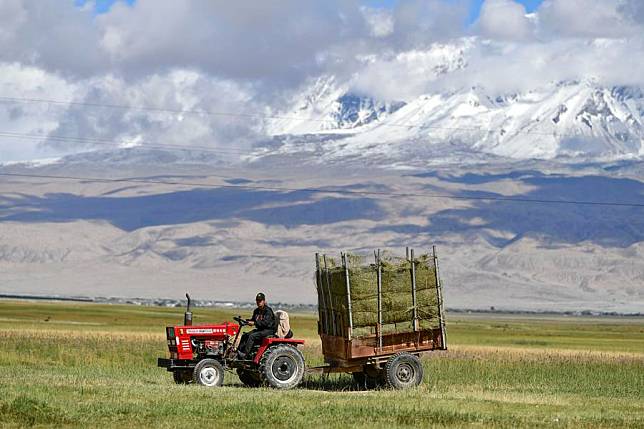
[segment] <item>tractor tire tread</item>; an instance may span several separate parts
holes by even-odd
[[[294,346],[286,344],[280,344],[269,348],[269,349],[264,352],[260,360],[259,367],[259,372],[262,384],[279,389],[290,389],[299,385],[303,379],[305,368],[305,361],[301,351]],[[284,353],[289,354],[296,359],[297,369],[298,373],[295,378],[287,383],[282,383],[270,375],[270,365],[273,359]]]

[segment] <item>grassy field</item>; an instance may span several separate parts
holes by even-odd
[[[644,320],[611,318],[553,318],[459,315],[448,318],[449,351],[432,353],[425,357],[425,384],[409,391],[358,391],[346,375],[308,378],[301,388],[286,392],[242,387],[236,376],[228,373],[225,387],[216,389],[174,385],[169,373],[156,367],[156,357],[167,355],[163,327],[181,321],[183,309],[99,305],[0,301],[0,426],[115,427],[256,427],[260,425],[275,427],[496,427],[644,427]],[[298,337],[308,339],[305,352],[308,363],[321,363],[314,315],[292,315],[292,326]],[[235,311],[195,309],[195,323],[228,321]]]

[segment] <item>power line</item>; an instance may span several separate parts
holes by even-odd
[[[269,115],[261,113],[250,113],[189,109],[180,109],[160,108],[148,106],[140,106],[121,104],[111,104],[48,99],[34,98],[10,97],[0,96],[0,101],[19,103],[36,103],[104,108],[130,110],[134,110],[163,113],[184,114],[193,114],[213,116],[265,119],[286,120],[334,124],[333,121],[327,119],[295,117],[277,115]],[[431,129],[449,131],[460,131],[494,133],[501,133],[506,130],[496,130],[491,128],[463,127],[448,127],[428,125],[397,123],[387,123],[378,125],[385,127]],[[514,130],[515,134],[535,135],[561,137],[579,137],[579,135],[573,134],[552,133],[526,130]]]
[[[639,208],[644,208],[644,203],[631,203],[596,201],[570,200],[558,200],[504,197],[480,196],[464,196],[445,194],[408,192],[404,193],[377,191],[359,191],[342,189],[338,190],[321,188],[295,188],[258,185],[231,185],[174,181],[128,178],[102,178],[77,176],[16,173],[0,173],[0,176],[30,178],[66,180],[83,181],[91,181],[101,183],[134,183],[157,184],[177,186],[190,186],[208,188],[259,190],[286,192],[298,192],[324,194],[354,195],[380,197],[411,198],[424,198],[505,202],[543,204],[557,204],[614,207]]]
[[[85,137],[78,137],[55,135],[31,134],[0,131],[0,137],[11,138],[34,140],[52,140],[58,142],[63,142],[83,143],[93,145],[104,145],[112,147],[120,143],[125,143],[125,140],[114,140]],[[159,143],[148,141],[138,141],[136,146],[129,146],[135,148],[142,146],[149,148],[154,148],[180,150],[195,150],[203,152],[209,152],[225,154],[244,155],[256,155],[261,153],[256,151],[246,151],[234,148],[214,148],[206,146],[186,145],[180,145]]]
[[[152,148],[188,151],[192,150],[196,151],[217,153],[231,155],[265,156],[279,154],[279,148],[258,147],[256,150],[243,150],[235,148],[213,148],[208,146],[186,145],[159,143],[147,140],[138,141],[136,146],[117,147],[119,144],[126,143],[124,139],[119,140],[115,140],[87,137],[81,137],[65,136],[53,134],[51,135],[20,133],[4,131],[0,131],[0,138],[16,139],[39,140],[43,141],[50,140],[63,143],[68,142],[85,144],[90,145],[101,145],[108,146],[112,148]],[[422,141],[430,143],[432,142],[426,139]],[[372,143],[365,143],[368,145],[374,144]],[[326,142],[318,142],[322,144]]]
[[[279,153],[279,148],[258,147],[256,150],[243,150],[236,148],[213,148],[208,146],[186,145],[159,143],[147,140],[138,141],[136,145],[132,146],[118,147],[119,144],[127,143],[124,139],[115,140],[87,137],[83,137],[65,136],[53,134],[49,135],[11,132],[0,130],[0,138],[17,139],[38,140],[43,141],[50,140],[63,143],[67,142],[91,145],[102,145],[110,147],[123,149],[128,148],[152,148],[188,151],[193,150],[195,151],[216,153],[228,155],[237,155],[260,156],[273,155]],[[424,141],[430,142],[428,139]]]
[[[191,150],[217,153],[247,155],[268,155],[275,154],[279,152],[278,148],[258,147],[257,150],[243,150],[236,148],[213,148],[208,146],[186,145],[159,143],[147,140],[142,140],[137,142],[137,146],[128,146],[120,148],[154,148],[180,150],[186,151]],[[109,146],[113,148],[119,144],[126,143],[125,139],[115,140],[87,137],[83,137],[65,136],[53,134],[49,135],[39,134],[19,133],[0,130],[0,138],[10,138],[45,141],[50,140],[58,142],[71,142],[92,145],[92,144]],[[377,143],[362,143],[366,145],[372,145]],[[432,142],[425,138],[424,142]],[[415,144],[419,141],[413,141]]]
[[[223,116],[253,118],[273,119],[296,120],[301,120],[326,123],[331,121],[322,119],[312,118],[303,118],[275,115],[269,115],[258,113],[252,113],[230,112],[195,109],[180,109],[160,108],[148,106],[138,106],[122,104],[111,104],[101,103],[81,102],[65,100],[42,99],[36,98],[6,97],[0,95],[0,101],[19,103],[38,103],[77,106],[119,109],[128,110],[136,110],[162,113],[185,114],[192,114],[214,116]]]

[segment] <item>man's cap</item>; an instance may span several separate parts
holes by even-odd
[[[260,301],[265,300],[265,296],[263,292],[262,294],[261,292],[256,295],[256,301]]]

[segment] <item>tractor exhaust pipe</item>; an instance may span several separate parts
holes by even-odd
[[[185,313],[184,314],[184,326],[192,326],[192,313],[190,310],[191,303],[191,299],[188,293],[186,293],[187,303],[187,308]]]

